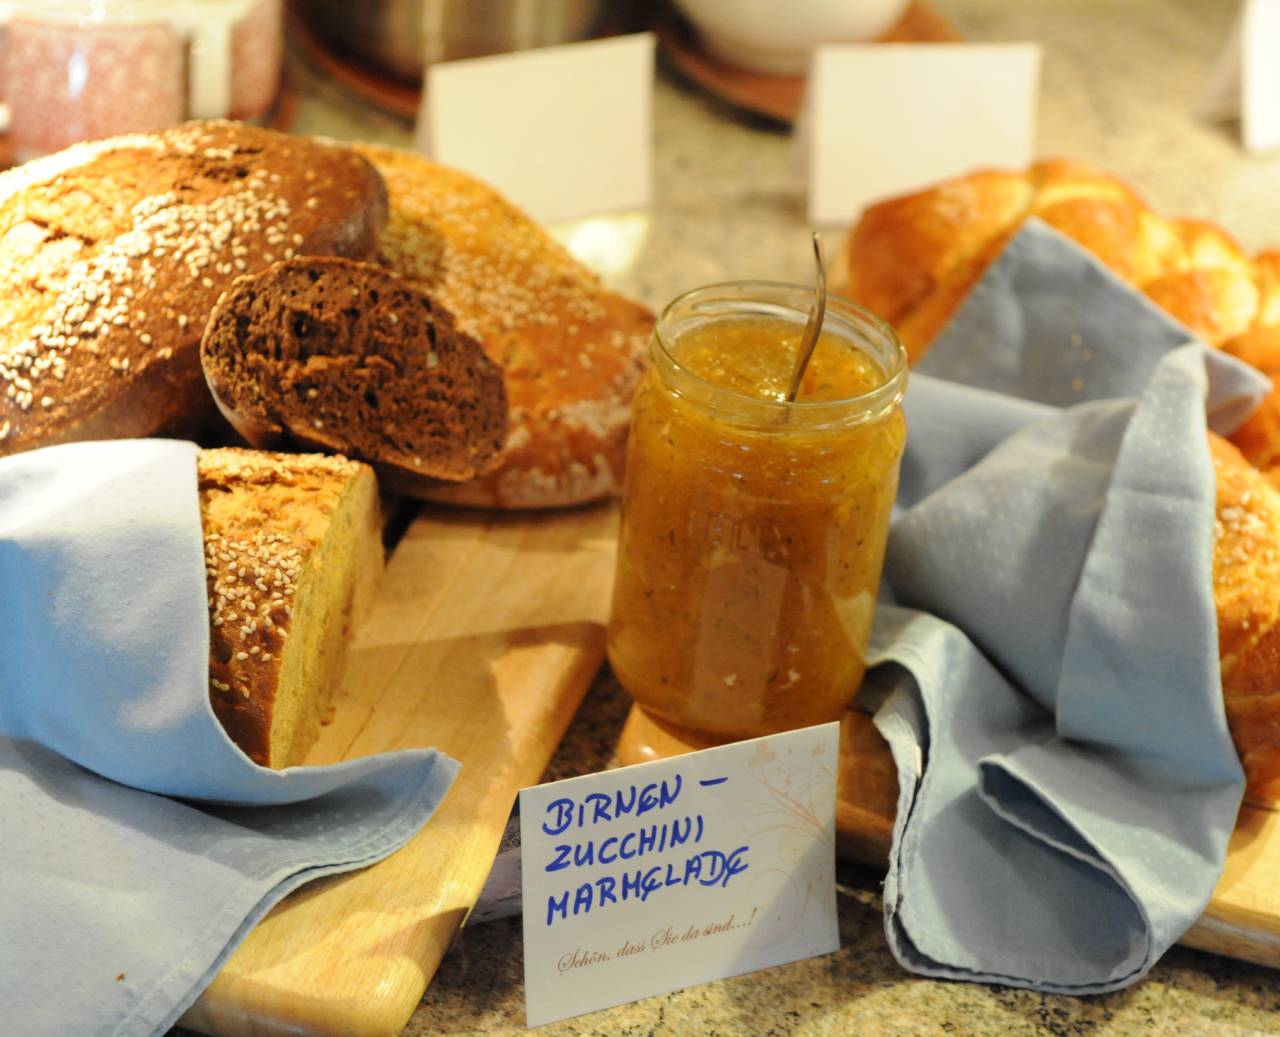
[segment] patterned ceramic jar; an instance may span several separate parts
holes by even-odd
[[[0,4],[0,20],[6,35],[3,96],[9,110],[9,130],[15,156],[19,161],[78,142],[124,133],[157,131],[189,118],[256,118],[269,110],[278,89],[283,43],[281,0],[190,0],[180,3],[146,0],[19,0]]]

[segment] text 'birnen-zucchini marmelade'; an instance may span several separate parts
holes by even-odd
[[[865,669],[864,659],[905,436],[900,404],[906,377],[905,354],[889,326],[844,300],[831,298],[821,336],[794,404],[785,401],[810,299],[808,289],[771,283],[741,283],[704,288],[679,298],[661,315],[651,346],[652,364],[634,403],[608,650],[615,673],[637,702],[654,716],[693,735],[716,740],[744,738],[838,718],[855,694]]]

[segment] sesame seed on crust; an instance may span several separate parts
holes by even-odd
[[[124,137],[77,147],[0,174],[0,426],[7,421],[9,433],[0,439],[0,454],[73,439],[154,434],[197,421],[213,411],[197,361],[199,336],[215,298],[235,277],[237,252],[247,268],[260,269],[267,237],[304,238],[306,252],[368,255],[385,215],[382,187],[371,167],[349,151],[240,124],[188,123],[162,134]],[[303,161],[320,173],[310,181],[276,178],[273,169]],[[314,212],[303,204],[312,195],[326,203]]]
[[[367,145],[355,145],[382,173],[390,198],[390,216],[379,243],[379,261],[421,285],[456,316],[458,326],[478,339],[490,357],[503,366],[510,412],[508,442],[495,472],[464,484],[439,486],[430,496],[446,503],[511,507],[555,507],[607,496],[620,488],[631,399],[642,375],[653,316],[644,306],[604,289],[597,278],[536,224],[488,186],[467,175],[408,152]]]
[[[299,581],[314,563],[329,520],[347,486],[367,467],[342,457],[310,454],[282,454],[226,448],[201,451],[197,456],[197,478],[200,497],[210,629],[209,685],[212,707],[230,731],[243,701],[252,699],[253,689],[261,689],[261,709],[268,714],[290,632]]]

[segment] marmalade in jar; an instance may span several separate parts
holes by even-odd
[[[844,300],[830,298],[824,327],[795,402],[786,401],[811,294],[803,288],[766,283],[743,283],[698,290],[678,299],[660,317],[651,346],[652,364],[634,402],[608,648],[614,672],[636,701],[654,717],[701,739],[727,741],[838,719],[860,685],[905,436],[900,404],[906,377],[905,353],[889,326]]]

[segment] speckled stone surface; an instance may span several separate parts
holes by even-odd
[[[1280,154],[1251,157],[1240,148],[1236,123],[1208,123],[1193,114],[1229,32],[1237,3],[1222,0],[932,0],[966,39],[974,41],[1039,41],[1044,49],[1036,153],[1095,161],[1128,179],[1162,213],[1218,221],[1250,250],[1280,244],[1280,206],[1273,201],[1280,186]],[[812,262],[805,218],[804,184],[788,130],[770,121],[744,114],[684,81],[661,59],[654,106],[655,197],[643,246],[628,269],[615,279],[617,286],[658,307],[689,288],[719,280],[763,278],[808,281]],[[351,99],[294,61],[304,94],[295,131],[408,145],[412,137],[410,126]],[[892,148],[893,141],[869,141],[867,147]]]
[[[840,952],[546,1026],[547,1037],[730,1035],[814,1037],[821,1035],[1046,1035],[1224,1037],[1280,1033],[1280,972],[1177,947],[1141,984],[1103,997],[1073,998],[914,978],[896,967],[883,939],[878,875],[846,867],[839,872]],[[1280,157],[1250,158],[1239,149],[1235,127],[1199,123],[1191,112],[1229,30],[1236,3],[1218,0],[934,0],[968,40],[1039,40],[1045,47],[1037,152],[1097,161],[1130,179],[1161,212],[1216,219],[1251,249],[1280,243]],[[803,197],[787,134],[772,124],[745,116],[679,81],[664,64],[655,95],[655,200],[642,246],[617,285],[657,307],[697,284],[742,277],[806,280],[811,264]],[[509,919],[463,930],[406,1030],[407,1035],[515,1034],[523,1030],[521,936],[518,920]],[[629,703],[607,672],[596,682],[547,773],[548,780],[607,767]],[[410,128],[350,100],[294,62],[304,94],[295,130],[407,144]],[[871,141],[869,147],[893,147],[893,141]]]
[[[1081,998],[1041,995],[1019,990],[919,979],[901,971],[889,953],[883,934],[879,874],[847,865],[838,870],[840,952],[650,999],[539,1028],[550,1037],[675,1037],[749,1035],[760,1037],[920,1037],[946,1034],[1001,1037],[1130,1037],[1154,1035],[1242,1037],[1280,1032],[1280,973],[1179,947],[1169,953],[1144,982],[1114,995]],[[522,945],[519,919],[506,919],[463,930],[404,1033],[409,1037],[436,1035],[514,1035],[524,1030]],[[592,689],[547,772],[548,781],[606,767],[630,703],[612,675],[605,671]]]

